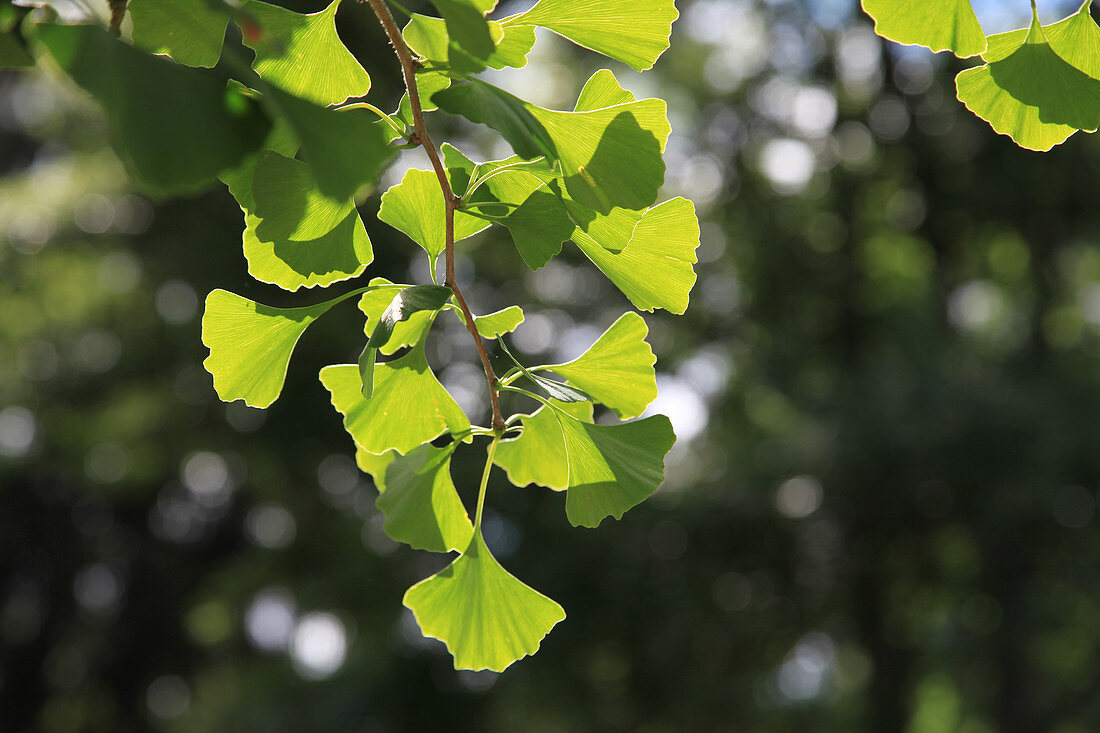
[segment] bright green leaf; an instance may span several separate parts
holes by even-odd
[[[249,406],[265,408],[275,401],[282,389],[290,359],[297,342],[308,326],[346,296],[312,306],[293,308],[275,308],[263,305],[223,290],[214,290],[208,295],[202,322],[202,341],[211,352],[202,365],[213,377],[215,389],[222,400],[228,402],[242,398]]]
[[[408,286],[395,284],[384,278],[373,278],[369,284],[371,289],[360,298],[359,308],[366,316],[364,332],[369,338],[395,295]],[[400,349],[419,343],[432,318],[432,313],[428,311],[421,311],[412,314],[405,320],[396,323],[389,338],[379,350],[386,355],[391,355]]]
[[[636,101],[636,97],[620,85],[613,72],[607,69],[601,69],[596,72],[588,79],[579,96],[574,111],[579,112],[595,110]]]
[[[430,445],[421,445],[406,456],[398,456],[387,465],[384,484],[378,487],[383,493],[376,499],[376,506],[385,516],[383,528],[389,537],[417,549],[434,552],[461,551],[468,547],[472,537],[473,527],[451,478],[450,467],[452,448],[436,448]]]
[[[566,615],[560,605],[526,585],[507,572],[493,557],[478,529],[465,553],[444,570],[411,587],[404,596],[404,603],[413,613],[425,636],[442,640],[452,654],[457,669],[502,671],[514,662],[537,651],[543,638]]]
[[[696,250],[699,245],[699,228],[693,204],[686,199],[676,198],[649,209],[635,226],[629,244],[620,252],[610,251],[578,227],[572,239],[584,253],[631,301],[638,309],[650,311],[660,307],[679,315],[687,309],[690,291],[697,279],[693,267],[697,259]]]
[[[344,426],[359,447],[368,452],[378,454],[392,449],[404,454],[446,432],[458,433],[468,429],[471,425],[460,408],[429,369],[422,344],[399,359],[375,365],[373,398],[365,400],[361,393],[362,382],[356,365],[342,365],[326,367],[320,373],[321,381],[331,394],[333,405],[344,417]]]
[[[545,157],[559,161],[569,195],[583,206],[605,213],[615,206],[631,209],[643,209],[653,203],[664,180],[665,167],[662,155],[670,131],[664,100],[649,99],[583,112],[566,112],[549,110],[530,104],[478,79],[438,92],[433,99],[444,110],[487,125],[500,132],[522,158]]]
[[[420,71],[415,77],[422,112],[434,111],[438,107],[430,100],[433,94],[449,87],[451,82],[450,78],[441,73]],[[414,127],[414,121],[408,92],[406,91],[400,101],[398,110],[395,115],[408,128]]]
[[[507,228],[520,255],[531,269],[536,270],[560,252],[563,242],[569,238],[575,226],[558,197],[541,178],[524,168],[493,173],[463,204],[467,211],[474,215],[484,217]],[[448,169],[456,172],[455,184],[464,187],[475,170],[474,163],[452,146],[444,143],[442,150]],[[480,175],[485,175],[494,169],[523,163],[519,158],[479,164]],[[464,174],[460,185],[458,171]],[[501,202],[514,205],[504,207]]]
[[[417,55],[437,66],[445,68],[449,74],[460,76],[471,74],[483,70],[486,66],[498,69],[509,67],[522,67],[526,65],[527,57],[535,42],[534,28],[530,26],[513,26],[503,27],[494,21],[488,21],[488,29],[494,46],[488,55],[476,57],[452,41],[443,19],[414,14],[402,32],[406,42]]]
[[[401,183],[390,188],[382,197],[378,218],[382,221],[403,232],[424,249],[434,261],[446,248],[446,209],[443,194],[434,172],[413,169],[407,171]],[[454,212],[454,234],[456,242],[469,237],[489,227],[490,223],[461,212]]]
[[[525,319],[524,313],[520,307],[514,305],[489,314],[474,317],[475,325],[479,333],[484,338],[490,339],[495,338],[498,334],[502,335],[514,331]],[[458,312],[462,318],[461,311]]]
[[[645,338],[649,329],[641,316],[633,312],[624,314],[582,355],[569,363],[547,367],[613,410],[622,419],[637,417],[658,396],[654,366],[656,358]]]
[[[568,487],[569,470],[561,425],[553,407],[543,406],[530,415],[521,416],[523,430],[518,438],[500,441],[494,459],[495,463],[506,471],[510,482],[519,487],[536,484],[558,491],[565,491]],[[593,406],[591,402],[575,403],[550,402],[555,406],[580,421],[591,423],[593,418]]]
[[[178,63],[189,66],[210,68],[217,64],[221,54],[229,18],[227,12],[208,0],[130,0],[128,7],[132,22],[132,36],[134,44],[153,53],[165,54],[171,57]]]
[[[489,24],[484,16],[484,12],[471,0],[430,0],[444,18],[447,32],[451,42],[474,58],[485,58],[492,54],[496,44],[490,32]]]
[[[394,294],[389,304],[377,319],[358,364],[362,385],[362,396],[369,400],[373,394],[373,374],[377,351],[389,342],[397,324],[408,321],[412,315],[425,314],[429,320],[450,300],[452,293],[451,288],[435,285],[419,285],[403,288]]]
[[[231,194],[245,212],[252,212],[256,208],[252,193],[252,183],[259,158],[266,151],[276,152],[286,157],[294,157],[298,148],[298,143],[285,119],[278,118],[274,122],[261,148],[256,154],[248,156],[241,165],[234,169],[222,173],[219,177],[227,186]]]
[[[243,247],[249,274],[257,280],[291,291],[301,288],[323,287],[359,276],[374,258],[371,243],[359,214],[352,210],[345,219],[328,233],[314,240],[304,241],[283,240],[263,241],[256,232],[262,220],[246,213],[245,218],[246,228],[243,235]]]
[[[1020,146],[1032,150],[1046,151],[1063,142],[1079,129],[1093,131],[1100,125],[1100,82],[1068,64],[1052,50],[1038,21],[1037,13],[1033,13],[1033,23],[1024,43],[1010,55],[987,65],[962,71],[956,78],[958,98],[976,115],[989,123],[996,132],[1009,136]]]
[[[589,398],[585,393],[575,388],[557,381],[535,374],[529,370],[511,353],[503,339],[499,339],[499,345],[508,357],[524,376],[533,382],[551,398],[566,403],[585,403]]]
[[[568,490],[566,496],[566,514],[573,526],[597,527],[606,516],[621,519],[625,512],[643,501],[657,490],[664,477],[664,458],[676,440],[669,418],[659,415],[619,425],[594,425],[557,413],[562,427],[569,466]]]
[[[384,123],[376,124],[377,118],[367,110],[353,109],[339,111],[321,106],[286,93],[277,87],[264,84],[263,100],[269,109],[284,119],[300,144],[302,159],[312,168],[318,188],[327,196],[336,199],[351,199],[361,186],[374,181],[394,151],[388,145],[389,140]]]
[[[111,122],[115,147],[139,180],[162,191],[181,192],[195,191],[208,185],[222,172],[235,168],[263,143],[271,124],[254,103],[213,74],[180,66],[163,57],[146,54],[114,38],[98,26],[84,25],[65,26],[45,24],[38,26],[37,36],[61,67],[103,106]]]
[[[326,9],[313,14],[305,15],[257,0],[252,0],[246,7],[265,33],[261,39],[250,39],[246,33],[245,43],[257,53],[252,66],[262,78],[289,93],[321,105],[337,104],[367,94],[371,83],[368,74],[343,44],[337,33],[335,19],[340,0],[334,0]]]
[[[986,38],[969,0],[862,0],[863,10],[875,20],[875,32],[884,37],[899,43],[924,46],[936,52],[948,50],[963,58],[974,56],[986,51]]]
[[[1056,54],[1070,65],[1095,79],[1100,79],[1100,28],[1093,19],[1090,10],[1091,1],[1083,3],[1077,13],[1057,23],[1042,27],[1050,46]],[[987,39],[989,48],[981,56],[988,63],[1002,60],[1013,54],[1026,40],[1030,29],[1024,28],[991,36]]]
[[[315,240],[331,231],[348,217],[355,208],[351,200],[328,197],[318,189],[310,167],[303,163],[272,151],[263,151],[257,160],[252,183],[253,213],[262,220],[257,227],[257,235],[264,241],[290,240],[299,242]]]
[[[385,491],[385,476],[388,466],[400,455],[394,451],[390,451],[380,454],[369,453],[356,446],[356,463],[360,470],[372,476],[375,485],[379,492]]]
[[[547,28],[577,44],[623,62],[639,71],[648,70],[668,47],[672,23],[679,17],[673,0],[651,0],[645,3],[634,0],[540,0],[535,6],[523,14],[507,19],[504,24],[535,25]]]

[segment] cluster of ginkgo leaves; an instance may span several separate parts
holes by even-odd
[[[969,110],[1024,148],[1046,152],[1078,131],[1093,132],[1100,128],[1100,28],[1090,15],[1092,0],[1083,0],[1076,13],[1056,23],[1044,26],[1040,23],[1035,1],[1031,0],[1032,22],[1029,28],[986,36],[969,0],[862,0],[864,10],[875,20],[875,30],[881,36],[900,43],[925,46],[934,51],[950,51],[961,58],[980,56],[984,64],[960,72],[956,79],[957,97]]]
[[[431,0],[438,17],[411,13],[399,32],[387,2],[339,0],[310,15],[258,0],[114,0],[111,20],[63,25],[47,0],[33,1],[40,9],[0,15],[0,66],[38,66],[67,76],[101,105],[112,125],[114,147],[137,181],[159,194],[191,193],[223,181],[244,212],[243,254],[251,277],[289,291],[325,286],[363,276],[374,254],[359,208],[398,149],[420,145],[435,156],[421,115],[440,110],[495,129],[516,153],[504,160],[478,162],[446,142],[438,149],[439,169],[410,171],[382,196],[377,216],[421,247],[435,279],[437,259],[453,257],[454,244],[496,224],[505,227],[518,253],[516,264],[538,270],[566,246],[575,246],[641,310],[684,313],[693,284],[699,229],[692,202],[679,198],[656,203],[666,173],[662,156],[670,129],[663,100],[636,98],[606,69],[586,82],[573,110],[539,108],[474,76],[487,68],[523,67],[539,26],[638,70],[649,69],[668,46],[675,0],[540,0],[525,13],[491,20],[496,0]],[[453,281],[414,286],[375,278],[324,302],[293,308],[273,308],[220,289],[208,294],[202,328],[209,370],[219,398],[265,408],[279,398],[295,344],[310,325],[342,301],[356,298],[365,320],[360,363],[325,367],[319,375],[356,446],[359,466],[373,476],[388,535],[419,550],[460,553],[446,569],[410,588],[404,598],[425,634],[445,642],[458,668],[500,670],[534,651],[565,611],[500,567],[482,537],[481,522],[488,478],[497,465],[517,487],[535,484],[566,493],[566,517],[574,526],[597,527],[607,516],[616,518],[657,491],[675,435],[666,416],[639,418],[658,393],[646,323],[636,311],[623,314],[579,358],[564,364],[523,366],[501,339],[525,319],[519,306],[474,317]],[[513,394],[542,403],[532,414],[496,415],[492,427],[475,426],[434,375],[424,347],[439,317],[461,319],[482,354],[487,341],[510,370],[497,379],[485,356],[486,378],[493,396]],[[336,31],[337,12],[376,15],[415,81],[392,113],[370,102],[371,79]],[[484,440],[487,458],[472,522],[449,470],[455,449]],[[622,422],[593,421],[595,404],[607,406]]]

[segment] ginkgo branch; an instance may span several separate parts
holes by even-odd
[[[475,319],[457,283],[454,272],[454,214],[461,200],[454,194],[444,167],[426,126],[415,77],[417,65],[394,20],[384,0],[367,0],[382,25],[393,47],[401,65],[412,116],[416,137],[427,154],[438,179],[445,203],[445,285],[452,290],[455,300],[465,316],[465,325],[473,338],[481,360],[487,381],[492,409],[492,428],[499,431],[506,427],[500,406],[497,380],[482,338],[476,328]]]

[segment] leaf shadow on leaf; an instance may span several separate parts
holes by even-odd
[[[641,127],[632,112],[624,111],[618,114],[605,129],[593,154],[588,161],[579,167],[579,172],[565,177],[566,189],[578,203],[601,214],[609,214],[614,206],[627,209],[640,210],[649,207],[656,199],[664,180],[663,164],[658,175],[646,175],[630,164],[636,160],[661,159],[661,143],[651,132]],[[577,223],[583,227],[589,219]]]
[[[339,225],[327,234],[315,240],[303,241],[280,240],[272,243],[275,256],[298,274],[304,277],[327,274],[331,272],[354,272],[362,263],[355,247],[355,232],[359,216],[357,211],[352,210]],[[319,259],[317,250],[325,250],[325,257]],[[322,262],[326,266],[322,268],[316,266]]]
[[[988,65],[989,72],[996,85],[1022,104],[1037,108],[1040,120],[1045,123],[1066,125],[1093,132],[1100,124],[1100,83],[1062,60],[1046,43],[1025,43],[1010,56]]]

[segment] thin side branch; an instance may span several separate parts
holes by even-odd
[[[445,229],[446,237],[445,260],[445,286],[451,289],[455,299],[464,316],[466,326],[474,341],[481,359],[489,389],[492,411],[492,426],[495,431],[501,431],[506,427],[500,406],[497,380],[482,339],[476,327],[474,317],[456,281],[454,273],[454,215],[460,201],[454,194],[436,148],[430,137],[425,123],[415,76],[417,65],[396,24],[384,0],[367,0],[381,23],[400,62],[407,92],[409,97],[415,132],[413,137],[424,149],[432,163],[445,201]]]

